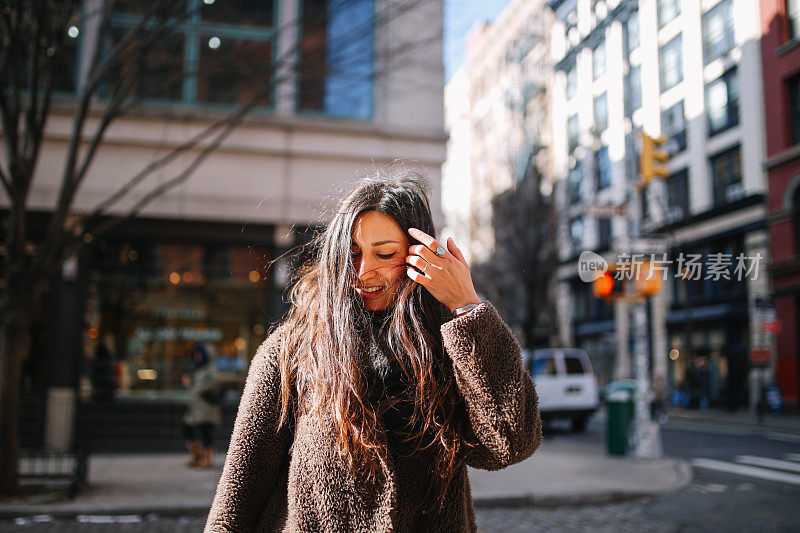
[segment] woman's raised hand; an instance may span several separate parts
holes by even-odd
[[[409,228],[409,234],[423,244],[409,246],[409,254],[406,258],[406,263],[415,268],[407,267],[407,274],[412,280],[426,288],[434,297],[452,311],[471,303],[481,303],[474,288],[469,267],[452,238],[448,238],[446,249],[433,237],[416,228]]]

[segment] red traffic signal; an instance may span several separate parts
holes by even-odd
[[[614,300],[623,296],[624,294],[623,280],[617,279],[611,272],[607,271],[598,278],[593,281],[593,293],[596,298],[607,300]]]

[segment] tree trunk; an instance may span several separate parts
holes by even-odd
[[[18,474],[19,436],[19,397],[22,362],[25,356],[26,336],[29,335],[30,321],[24,305],[17,304],[19,296],[13,295],[14,289],[9,287],[9,304],[0,323],[0,399],[0,496],[11,496],[19,494]]]

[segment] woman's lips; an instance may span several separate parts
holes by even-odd
[[[371,292],[365,292],[363,289],[365,288],[357,288],[357,290],[361,296],[365,299],[373,299],[379,297],[384,292],[385,288],[383,285],[379,289]]]

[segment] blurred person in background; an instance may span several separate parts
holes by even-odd
[[[201,343],[196,343],[191,354],[194,370],[191,376],[184,375],[181,380],[190,390],[190,398],[188,408],[183,418],[183,433],[190,455],[187,467],[208,468],[213,467],[213,435],[215,427],[221,423],[221,408],[222,390],[207,347]]]
[[[92,398],[96,401],[108,401],[113,400],[116,388],[116,382],[114,368],[114,361],[108,345],[113,345],[111,337],[107,337],[104,341],[101,341],[97,344],[92,362],[91,374],[92,384]]]

